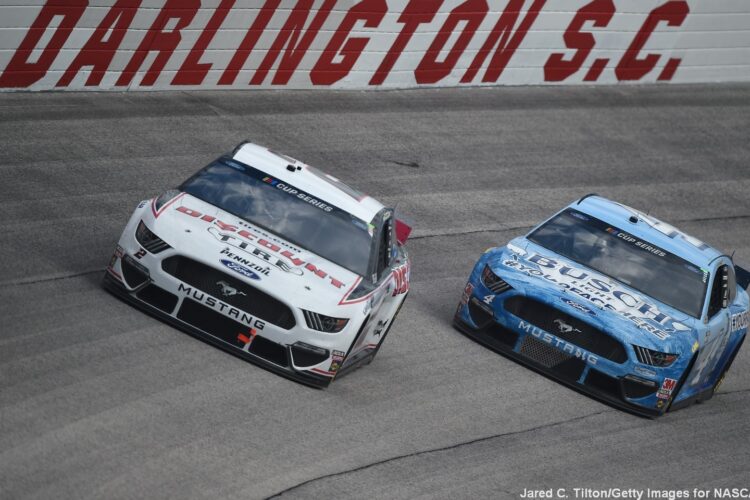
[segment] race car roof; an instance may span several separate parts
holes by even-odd
[[[375,215],[384,207],[380,202],[348,186],[336,178],[288,156],[270,150],[264,147],[249,142],[241,145],[234,151],[233,159],[262,171],[282,181],[305,191],[312,195],[369,223]],[[290,166],[294,167],[293,171],[286,167]]]
[[[589,214],[618,228],[661,248],[690,262],[700,267],[705,267],[722,253],[701,241],[686,234],[669,224],[622,204],[607,199],[597,195],[590,195],[570,205],[570,207]],[[634,223],[629,220],[634,216],[638,217],[638,222]]]

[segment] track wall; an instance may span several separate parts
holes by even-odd
[[[494,85],[584,84],[750,81],[750,0],[360,0],[47,0],[16,0],[10,5],[0,6],[0,90],[171,90],[184,89],[335,88],[362,89]]]

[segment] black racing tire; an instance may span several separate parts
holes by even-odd
[[[738,343],[730,357],[727,361],[720,375],[717,379],[712,389],[712,395],[715,395],[719,390],[725,378],[727,373],[732,365],[747,335],[746,333]]]

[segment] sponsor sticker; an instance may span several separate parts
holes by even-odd
[[[335,372],[340,368],[346,354],[342,351],[338,351],[334,350],[332,353],[332,358],[331,364],[328,371]]]
[[[746,311],[744,312],[732,315],[730,319],[730,331],[732,332],[745,329],[747,328],[749,323],[750,317],[750,312]]]
[[[637,365],[635,366],[634,367],[634,372],[639,375],[647,377],[655,377],[657,373],[653,370]]]
[[[261,280],[260,276],[247,267],[226,259],[221,260],[222,265],[235,272],[245,277],[255,280]]]
[[[626,232],[610,227],[608,227],[605,231],[641,249],[660,257],[666,257],[667,253],[661,249],[655,246],[641,240]]]
[[[462,305],[466,305],[473,292],[474,287],[473,286],[469,281],[465,286],[463,294],[461,299],[461,303]]]
[[[184,206],[180,206],[174,209],[187,216],[209,224],[208,230],[215,238],[224,243],[232,246],[286,272],[299,275],[304,274],[302,268],[321,279],[327,280],[331,286],[341,289],[346,287],[346,283],[338,279],[311,263],[301,259],[298,254],[291,252],[255,233],[224,222],[213,217]],[[288,261],[283,261],[279,257],[284,257]],[[241,221],[236,223],[242,225]]]
[[[222,233],[214,228],[209,226],[208,230],[213,236],[223,243],[227,244],[258,260],[271,265],[285,272],[301,276],[304,272],[298,267],[294,267],[282,260],[275,257],[268,252],[264,250],[259,246],[245,242],[238,238],[226,233]],[[230,248],[226,247],[220,253],[245,266],[250,267],[265,275],[269,275],[269,269],[260,267],[249,260],[242,257],[233,252]],[[267,243],[269,243],[265,240],[260,240]]]
[[[657,398],[666,400],[670,399],[675,388],[677,383],[677,379],[665,378],[660,388],[657,393]]]
[[[504,260],[503,265],[533,277],[537,277],[552,283],[599,308],[612,310],[661,340],[666,340],[673,332],[686,331],[690,328],[664,313],[655,305],[647,301],[642,297],[609,280],[586,269],[570,266],[553,258],[539,254],[535,254],[526,258],[515,260]]]
[[[565,298],[561,298],[561,301],[571,307],[583,313],[594,316],[597,314],[593,310],[575,301]]]
[[[326,203],[312,196],[305,192],[269,176],[264,176],[262,181],[282,191],[291,196],[293,196],[309,204],[326,212],[332,212],[334,208]]]

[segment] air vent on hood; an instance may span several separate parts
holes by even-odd
[[[135,234],[138,241],[146,250],[153,254],[157,254],[172,247],[152,232],[147,227],[143,221],[141,221],[138,226]]]
[[[484,269],[483,269],[481,278],[483,283],[492,291],[496,294],[500,294],[505,292],[511,289],[512,287],[493,272],[489,266],[485,265]]]

